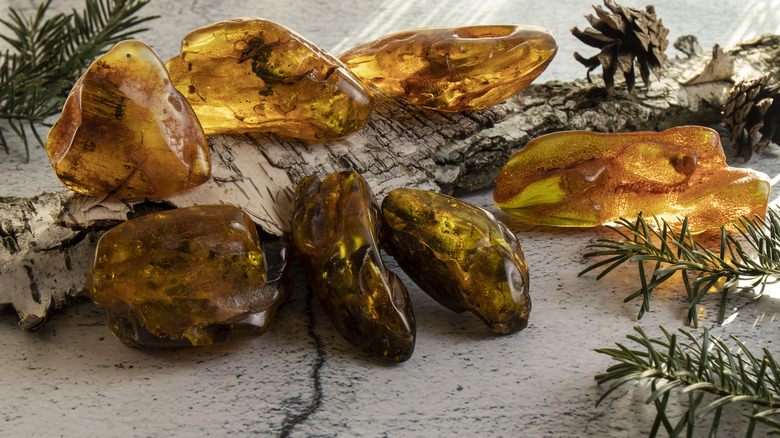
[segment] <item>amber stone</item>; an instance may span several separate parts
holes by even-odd
[[[180,54],[167,62],[173,83],[190,101],[207,134],[267,132],[313,141],[331,140],[348,136],[362,128],[368,120],[373,107],[373,94],[339,60],[283,26],[263,19],[241,18],[218,22],[191,32],[182,39]]]
[[[537,26],[489,25],[482,26],[427,28],[403,31],[354,47],[338,57],[360,78],[368,85],[385,93],[404,96],[413,104],[440,111],[480,110],[499,103],[518,93],[542,73],[557,52],[557,45],[549,30]]]
[[[85,291],[94,302],[104,307],[108,315],[108,326],[121,341],[134,346],[175,346],[204,345],[262,333],[268,328],[280,306],[286,301],[290,291],[290,274],[286,246],[280,241],[261,242],[254,224],[246,214],[236,207],[224,205],[208,205],[171,210],[139,217],[116,226],[105,233],[99,241],[93,266],[86,281]]]
[[[378,240],[381,223],[381,216],[372,191],[364,179],[355,172],[342,172],[328,175],[321,181],[315,176],[309,176],[300,182],[296,191],[293,236],[295,249],[308,275],[309,282],[329,318],[340,333],[351,343],[374,355],[390,361],[404,361],[412,355],[415,342],[415,322],[412,308],[406,289],[397,276],[386,269],[381,259]]]
[[[727,165],[718,133],[708,128],[684,125],[661,132],[643,132],[606,134],[583,131],[559,132],[536,138],[510,158],[499,174],[493,200],[499,208],[529,223],[554,226],[587,227],[614,221],[622,217],[631,218],[641,211],[646,216],[653,215],[674,223],[687,215],[692,230],[700,231],[733,223],[743,216],[765,215],[770,185],[766,175],[749,169],[732,168]]]
[[[127,198],[158,197],[170,195],[204,183],[210,177],[210,158],[206,139],[198,121],[186,100],[171,84],[163,63],[149,47],[137,41],[126,41],[118,44],[107,53],[96,60],[79,79],[68,96],[61,117],[50,130],[46,143],[46,150],[56,174],[64,185],[77,192],[92,196]]]
[[[423,290],[445,307],[456,312],[470,311],[480,318],[490,330],[500,334],[515,333],[526,326],[531,308],[528,271],[521,245],[515,235],[489,212],[466,202],[447,196],[427,191],[399,189],[391,191],[382,203],[382,210],[387,227],[386,246],[401,267]]]

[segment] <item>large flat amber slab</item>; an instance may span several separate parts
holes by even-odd
[[[280,242],[260,242],[254,223],[240,209],[225,205],[209,205],[177,209],[144,216],[123,223],[107,231],[99,241],[93,266],[86,282],[85,290],[92,300],[106,309],[109,318],[108,325],[116,336],[125,343],[136,346],[169,346],[204,345],[250,335],[261,335],[269,326],[279,308],[290,294],[290,277],[285,246]]]
[[[285,27],[266,20],[251,18],[240,18],[218,22],[191,32],[182,39],[180,54],[167,62],[174,85],[188,98],[198,116],[206,134],[268,132],[313,141],[323,141],[345,137],[361,129],[367,121],[373,108],[373,94],[340,61]]]
[[[487,211],[458,199],[427,191],[402,189],[391,191],[382,203],[382,210],[387,226],[387,249],[406,273],[429,295],[449,309],[458,312],[469,311],[475,314],[493,331],[500,334],[515,333],[526,326],[531,308],[528,271],[521,246],[515,235]]]
[[[549,30],[537,26],[489,25],[481,26],[428,28],[409,30],[386,36],[353,48],[338,56],[350,69],[368,85],[389,94],[405,96],[412,104],[440,111],[458,111],[483,109],[501,102],[518,93],[542,73],[557,52],[557,45]]]
[[[647,216],[653,215],[673,223],[687,216],[692,230],[699,231],[735,223],[741,216],[765,215],[770,185],[766,175],[749,169],[732,168],[727,165],[718,133],[708,128],[684,125],[661,132],[645,132],[606,134],[582,131],[560,132],[536,138],[510,158],[499,174],[493,200],[499,208],[531,224],[574,227],[587,227],[614,221],[622,217],[631,218],[641,211]]]
[[[310,176],[299,183],[296,193],[293,234],[294,245],[315,293],[335,327],[349,342],[376,356],[393,361],[404,361],[412,355],[415,342],[415,323],[411,304],[406,289],[397,276],[386,269],[381,259],[378,240],[381,218],[373,193],[364,179],[354,172],[342,172],[328,175],[321,181],[315,176]]]
[[[94,62],[76,83],[66,100],[61,117],[50,130],[46,143],[46,150],[55,172],[62,183],[70,189],[91,196],[111,196],[123,198],[161,197],[179,192],[203,183],[210,178],[210,158],[206,139],[198,121],[186,100],[171,84],[163,63],[149,47],[137,41],[125,41],[117,45]]]

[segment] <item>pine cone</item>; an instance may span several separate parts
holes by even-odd
[[[582,32],[575,26],[571,31],[574,36],[587,45],[602,49],[598,54],[590,58],[585,58],[575,51],[574,57],[588,68],[587,77],[590,82],[590,72],[602,65],[605,85],[610,95],[614,95],[614,75],[618,68],[623,72],[629,93],[634,95],[635,77],[634,57],[639,68],[641,77],[647,87],[649,87],[651,70],[657,78],[663,74],[663,66],[666,56],[664,52],[668,44],[667,36],[668,30],[656,16],[653,6],[647,6],[645,11],[622,6],[611,0],[604,0],[604,5],[613,13],[608,13],[598,5],[594,5],[597,17],[591,14],[586,16],[591,26]]]
[[[777,129],[780,116],[780,84],[768,85],[771,73],[754,79],[741,81],[732,88],[722,112],[722,118],[727,130],[727,134],[731,139],[736,149],[737,155],[749,160],[754,152],[759,152],[769,141],[780,142],[780,133]],[[761,141],[756,142],[757,133],[762,133]]]

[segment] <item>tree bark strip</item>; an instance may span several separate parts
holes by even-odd
[[[366,128],[349,138],[327,143],[311,144],[269,135],[212,136],[209,140],[213,161],[212,179],[202,186],[165,199],[129,201],[91,198],[67,192],[49,193],[32,198],[0,198],[0,274],[3,278],[0,306],[11,306],[18,312],[23,328],[39,327],[51,309],[62,308],[81,290],[100,232],[114,224],[148,212],[166,208],[218,203],[234,204],[244,209],[264,231],[278,235],[289,233],[295,184],[309,174],[325,175],[340,170],[357,170],[367,179],[380,199],[392,189],[403,187],[449,192],[459,189],[469,190],[493,186],[498,172],[510,155],[539,135],[562,130],[590,130],[604,132],[659,130],[686,124],[711,125],[720,122],[720,110],[734,81],[777,69],[780,64],[780,36],[770,35],[734,47],[727,53],[734,58],[737,73],[733,79],[692,85],[682,85],[704,69],[710,54],[668,61],[665,76],[632,98],[620,90],[615,98],[609,98],[598,76],[593,85],[583,79],[567,82],[554,81],[531,85],[519,95],[489,109],[467,113],[439,113],[414,107],[398,99],[378,95],[375,112]]]

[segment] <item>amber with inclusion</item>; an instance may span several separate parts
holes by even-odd
[[[423,290],[445,307],[456,312],[470,311],[480,318],[490,330],[499,334],[511,334],[526,327],[531,308],[528,271],[521,245],[515,235],[489,212],[461,200],[428,191],[400,189],[391,191],[382,203],[382,211],[387,225],[386,246],[401,267]]]
[[[120,198],[163,197],[205,183],[210,178],[210,156],[205,136],[196,117],[187,101],[171,84],[163,63],[149,47],[137,41],[124,41],[96,60],[79,79],[68,96],[61,116],[50,131],[46,143],[46,150],[54,170],[61,182],[71,190],[91,196],[112,196]]]
[[[588,227],[617,220],[621,217],[630,218],[641,212],[646,216],[654,215],[673,223],[687,215],[691,229],[698,232],[737,222],[741,216],[765,216],[770,186],[767,175],[749,169],[733,168],[727,165],[718,133],[709,128],[684,125],[661,132],[643,132],[608,134],[579,131],[553,133],[535,139],[511,157],[499,174],[494,193],[495,204],[503,210],[531,224],[574,227]]]
[[[488,25],[482,26],[425,28],[405,31],[383,37],[350,49],[338,57],[367,85],[388,94],[404,96],[413,104],[440,111],[458,111],[483,109],[501,102],[516,94],[527,86],[544,71],[557,52],[557,45],[551,33],[546,29],[534,26]]]
[[[169,60],[167,66],[174,84],[191,103],[207,135],[214,134],[257,132],[271,132],[285,136],[314,141],[323,141],[345,137],[361,129],[368,120],[373,108],[373,94],[339,60],[283,26],[266,20],[251,18],[241,18],[218,22],[191,32],[183,38],[179,55]]]
[[[386,269],[381,259],[378,240],[381,223],[380,213],[372,192],[366,181],[355,172],[341,172],[328,175],[321,181],[315,176],[309,176],[299,183],[296,193],[293,234],[294,245],[315,293],[335,327],[349,342],[376,356],[392,361],[404,361],[412,355],[415,342],[415,323],[412,307],[406,289],[397,276]]]
[[[106,309],[111,330],[121,341],[134,346],[173,346],[204,345],[250,335],[263,334],[290,293],[290,274],[287,250],[282,242],[261,242],[254,224],[246,214],[236,207],[224,205],[208,205],[184,208],[146,215],[123,223],[107,231],[99,241],[93,266],[86,282],[85,290],[92,300]]]

